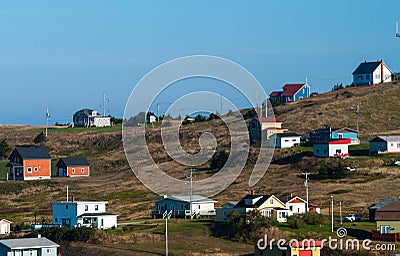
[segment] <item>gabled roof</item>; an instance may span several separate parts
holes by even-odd
[[[58,167],[58,165],[61,161],[65,163],[66,166],[90,166],[90,164],[86,158],[61,158],[57,164]]]
[[[4,222],[3,221],[5,222],[12,223],[12,222],[6,219],[1,219],[0,222]]]
[[[18,152],[20,156],[24,159],[51,159],[51,157],[47,151],[43,146],[16,146],[14,150]]]
[[[354,75],[359,74],[369,74],[373,73],[378,66],[381,65],[381,61],[372,62],[368,62],[364,61],[366,62],[361,63],[352,74]]]
[[[285,204],[288,203],[305,203],[307,202],[303,199],[297,196],[293,197],[289,196],[282,195],[284,196],[281,196],[277,197],[279,200]]]
[[[30,249],[48,247],[59,247],[59,245],[44,237],[40,237],[42,238],[28,238],[12,239],[8,239],[0,240],[0,243],[11,249]]]
[[[331,145],[338,144],[351,144],[351,139],[336,139],[334,140],[326,141],[316,142],[313,144],[327,144]]]
[[[274,117],[257,117],[259,118],[254,118],[261,123],[281,123],[283,122],[279,119]]]
[[[387,199],[383,199],[369,206],[368,209],[373,210],[379,209],[384,206],[394,201],[398,201],[400,199],[398,198],[385,198]]]
[[[391,220],[400,221],[400,201],[398,200],[391,202],[380,208],[376,210],[376,214],[375,218],[377,221],[380,220]]]
[[[280,91],[275,91],[271,92],[272,93],[268,96],[273,97],[280,96],[282,92]]]
[[[234,208],[258,208],[269,199],[272,197],[276,198],[277,200],[283,204],[281,200],[273,195],[256,195],[248,194],[235,205]],[[253,204],[246,204],[245,202],[250,199],[251,200],[258,199],[256,198],[260,198]]]
[[[165,196],[161,199],[156,201],[156,203],[165,200],[169,199],[171,200],[185,202],[190,203],[190,198],[192,203],[216,203],[217,201],[211,199],[203,196],[197,195],[192,195],[191,199],[190,196]]]
[[[273,134],[277,136],[276,137],[284,138],[287,137],[300,137],[302,136],[295,133],[286,132],[288,133],[283,133]]]
[[[302,87],[306,85],[307,84],[304,83],[300,84],[285,84],[283,87],[284,90],[281,95],[284,96],[294,96]]]
[[[400,136],[378,136],[370,140],[370,142],[400,142]]]
[[[340,128],[332,128],[332,132],[347,132],[345,131],[349,132],[358,133],[358,131],[350,128],[344,127]]]

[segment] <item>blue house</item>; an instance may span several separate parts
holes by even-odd
[[[309,135],[309,142],[313,144],[318,143],[324,142],[328,142],[334,140],[350,139],[351,141],[351,145],[360,144],[360,142],[358,138],[358,131],[349,128],[343,127],[345,128],[336,128],[326,127],[324,128],[318,129],[310,132]]]
[[[19,255],[23,256],[27,255],[38,256],[57,256],[57,249],[59,245],[44,237],[40,237],[36,238],[28,238],[12,239],[8,239],[0,240],[0,256],[7,255]]]
[[[270,94],[270,99],[272,99],[280,103],[285,103],[297,101],[306,98],[310,97],[310,87],[307,83],[303,83],[301,84],[285,84],[283,87],[283,91],[275,91]]]

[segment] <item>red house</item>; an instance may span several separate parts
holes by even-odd
[[[58,161],[56,165],[58,169],[58,176],[63,177],[74,177],[85,176],[89,176],[90,172],[90,164],[87,160],[86,158],[63,158]]]
[[[51,157],[45,148],[41,146],[17,146],[12,152],[9,158],[9,163],[5,166],[10,168],[8,180],[28,180],[47,179],[51,179]]]

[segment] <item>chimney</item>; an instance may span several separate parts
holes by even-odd
[[[41,238],[41,234],[39,234],[38,233],[37,238]]]
[[[384,59],[382,59],[381,62],[381,83],[384,83]]]
[[[251,195],[254,196],[255,194],[255,190],[251,190]]]
[[[164,199],[168,197],[167,195],[163,195],[163,197]]]
[[[71,198],[71,202],[74,202],[75,200],[74,196],[72,194]]]

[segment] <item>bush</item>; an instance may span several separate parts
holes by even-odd
[[[305,223],[309,225],[319,225],[324,223],[324,219],[322,214],[318,214],[314,212],[308,212],[304,214],[303,218]]]
[[[72,229],[63,227],[61,228],[55,227],[51,227],[53,228],[48,228],[42,229],[39,231],[35,231],[28,235],[28,237],[37,237],[38,234],[41,234],[42,236],[47,238],[57,243],[64,241],[73,242],[87,242],[93,237],[95,233],[95,229],[87,227],[77,227]]]
[[[297,216],[294,215],[292,216],[287,217],[287,224],[288,224],[290,228],[295,229],[299,229],[305,227],[305,223],[304,220]]]
[[[213,170],[220,170],[225,164],[229,157],[229,153],[226,152],[226,151],[222,151],[217,153],[212,157],[210,165],[210,168]]]
[[[315,177],[315,179],[321,180],[328,179],[341,179],[347,177],[348,173],[345,169],[345,166],[341,163],[339,163],[335,165],[334,164],[326,163],[327,164],[323,164],[318,170],[318,174]]]

